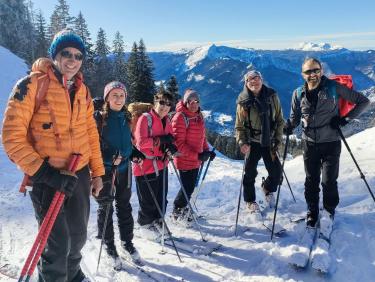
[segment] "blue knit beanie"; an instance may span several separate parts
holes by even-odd
[[[86,52],[84,43],[81,37],[76,34],[72,29],[68,28],[62,30],[55,35],[49,48],[48,52],[51,58],[54,60],[56,56],[59,52],[65,48],[70,47],[76,48],[77,49],[85,56]]]

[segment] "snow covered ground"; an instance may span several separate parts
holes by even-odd
[[[375,276],[375,206],[347,151],[343,148],[339,182],[341,199],[335,220],[334,230],[332,234],[331,257],[333,262],[328,276],[320,276],[311,269],[297,271],[288,265],[288,258],[292,252],[291,244],[296,244],[304,229],[304,223],[295,224],[290,222],[291,217],[304,215],[305,209],[303,194],[304,173],[301,156],[286,162],[285,169],[298,203],[294,203],[286,186],[282,185],[279,211],[277,221],[288,230],[286,234],[270,242],[270,233],[250,218],[242,202],[239,223],[238,237],[234,237],[234,226],[241,174],[242,162],[235,162],[221,156],[217,157],[210,168],[197,204],[200,213],[207,216],[199,221],[208,241],[216,241],[224,246],[210,256],[195,256],[181,251],[183,263],[179,262],[173,250],[168,247],[165,255],[160,254],[161,246],[138,237],[134,241],[146,263],[146,269],[161,281],[347,281],[372,281]],[[17,190],[22,175],[8,160],[2,149],[0,155],[0,267],[7,263],[21,267],[37,232],[37,227],[29,197],[23,197]],[[83,251],[84,260],[82,264],[85,271],[97,281],[152,281],[143,274],[134,270],[127,273],[113,271],[107,256],[103,253],[99,275],[95,276],[96,263],[98,255],[99,242],[96,238],[96,203],[92,200],[92,206],[88,240]],[[375,187],[375,169],[373,139],[375,135],[375,128],[371,128],[348,139],[349,144],[371,187]],[[170,229],[175,236],[200,240],[199,232],[195,229],[187,229],[172,224],[168,219]],[[178,183],[174,174],[169,174],[170,185],[168,215],[171,211],[171,204],[178,190]],[[135,219],[137,215],[138,203],[135,191],[132,200]],[[265,169],[261,163],[257,180],[266,175]],[[258,199],[263,198],[258,180]],[[0,281],[7,281],[6,277],[0,276]],[[136,236],[140,233],[135,229]]]
[[[208,241],[222,243],[222,248],[210,256],[194,255],[184,252],[180,252],[183,262],[179,262],[173,249],[166,247],[166,254],[161,254],[161,245],[141,239],[136,227],[134,242],[146,264],[145,269],[159,281],[323,281],[375,281],[375,205],[348,152],[343,145],[339,180],[340,202],[336,216],[330,253],[332,262],[328,275],[324,276],[318,274],[309,267],[305,270],[298,271],[288,265],[288,259],[293,252],[291,245],[297,243],[304,230],[304,223],[290,223],[291,218],[305,215],[305,206],[303,192],[304,174],[302,157],[286,161],[285,170],[298,203],[293,202],[285,182],[282,186],[277,222],[287,229],[285,234],[270,241],[270,233],[260,224],[250,218],[242,200],[239,218],[238,236],[234,236],[234,227],[242,167],[242,161],[233,161],[219,155],[211,165],[197,203],[200,214],[207,216],[199,221]],[[23,174],[8,159],[1,145],[0,152],[0,271],[3,266],[10,265],[21,268],[37,233],[37,226],[29,196],[25,197],[17,191]],[[83,251],[82,269],[95,281],[153,281],[149,277],[129,266],[129,271],[116,272],[112,268],[110,261],[103,251],[99,274],[95,275],[100,240],[95,239],[96,233],[96,211],[97,205],[93,199],[88,232],[88,239]],[[349,138],[348,142],[368,182],[375,193],[375,148],[374,144],[375,128],[371,128]],[[170,187],[168,197],[167,222],[174,236],[200,241],[198,229],[187,229],[173,224],[169,219],[174,198],[179,188],[175,174],[169,174]],[[4,79],[0,71],[0,92],[7,97],[13,83],[26,72],[21,66],[12,83]],[[256,185],[258,200],[263,200],[260,184],[261,177],[267,174],[261,162]],[[134,186],[132,201],[134,217],[137,218],[138,202]],[[0,281],[14,281],[6,276],[0,274]],[[0,113],[4,112],[4,102],[0,106]],[[35,274],[32,280],[36,281]]]

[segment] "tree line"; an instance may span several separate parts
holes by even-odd
[[[55,33],[65,28],[71,28],[82,38],[86,46],[87,54],[82,67],[86,83],[94,97],[103,95],[104,86],[110,81],[119,80],[126,84],[129,94],[128,102],[152,102],[157,89],[154,78],[154,64],[147,54],[145,44],[142,39],[133,43],[130,54],[125,53],[126,45],[122,34],[118,31],[116,32],[111,46],[109,46],[106,32],[100,27],[94,44],[85,19],[81,11],[77,16],[70,16],[69,6],[65,0],[58,0],[48,24],[41,10],[36,11],[31,0],[1,0],[0,5],[0,44],[22,58],[30,65],[39,57],[48,57],[48,49]],[[166,87],[161,83],[160,87],[162,91],[170,91],[175,98],[179,99],[177,79],[172,75],[166,83]]]
[[[0,44],[22,58],[30,65],[39,57],[48,57],[48,49],[55,33],[62,29],[68,27],[73,29],[83,40],[87,49],[87,54],[82,67],[86,83],[90,89],[93,97],[102,96],[105,84],[113,80],[118,80],[126,84],[129,96],[128,102],[152,102],[155,91],[168,91],[174,96],[176,101],[180,99],[178,83],[174,74],[166,81],[165,86],[162,81],[157,88],[155,84],[153,63],[146,52],[146,47],[142,39],[133,43],[130,53],[125,53],[125,42],[122,34],[118,31],[114,34],[113,46],[109,46],[106,32],[100,27],[97,33],[95,43],[93,41],[85,19],[81,11],[76,17],[70,15],[69,6],[65,0],[58,0],[48,24],[41,10],[35,11],[31,0],[0,0]],[[237,159],[243,158],[234,137],[221,135],[212,131],[207,130],[208,141],[219,151],[230,158]],[[296,154],[300,149],[298,145],[292,153]]]

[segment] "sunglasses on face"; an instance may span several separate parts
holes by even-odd
[[[83,54],[79,53],[74,54],[67,50],[64,50],[60,52],[61,56],[65,58],[72,59],[73,57],[78,61],[82,61],[83,59]]]
[[[250,79],[250,76],[247,80],[248,82],[251,81],[259,80],[262,79],[258,76],[256,76],[252,77]]]
[[[163,106],[167,106],[169,107],[173,104],[171,102],[162,100],[159,100],[158,103]]]
[[[314,73],[314,74],[318,74],[322,71],[321,70],[320,68],[314,68],[316,69],[312,69],[303,71],[304,74],[306,75],[310,75]]]
[[[198,100],[188,100],[188,104],[198,104],[201,102]]]

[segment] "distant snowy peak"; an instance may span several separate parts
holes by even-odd
[[[251,48],[237,48],[225,46],[218,46],[214,44],[209,45],[201,46],[187,52],[186,56],[185,65],[187,66],[187,70],[191,70],[201,61],[208,57],[212,59],[227,59],[229,58],[237,60],[244,61],[248,62],[252,60],[255,55],[255,50]]]
[[[198,47],[188,52],[187,56],[188,56],[185,62],[186,65],[188,69],[189,70],[195,67],[198,63],[198,62],[202,60],[206,57],[211,46],[212,45],[208,45],[204,46]]]
[[[342,46],[336,45],[331,45],[328,43],[317,43],[307,42],[303,42],[301,43],[300,43],[296,49],[296,50],[309,51],[330,51],[344,49]]]

